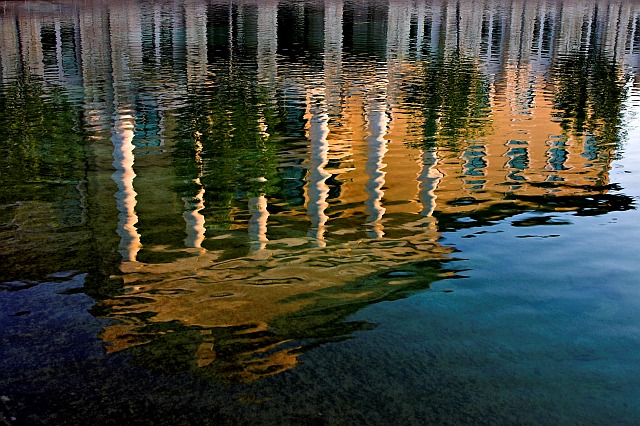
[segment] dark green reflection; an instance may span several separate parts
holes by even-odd
[[[456,50],[452,53],[435,57],[425,63],[422,76],[423,81],[415,90],[415,95],[422,106],[421,111],[425,118],[425,122],[423,131],[425,143],[429,145],[441,145],[454,148],[464,139],[480,135],[486,119],[489,114],[489,87],[487,79],[483,76],[474,60],[466,57]]]
[[[264,89],[259,86],[254,69],[238,64],[239,69],[234,71],[230,63],[215,80],[194,90],[187,100],[187,105],[180,111],[178,140],[173,155],[173,163],[180,181],[176,188],[179,193],[193,197],[201,184],[206,190],[204,197],[206,207],[203,213],[207,219],[207,231],[213,236],[218,231],[227,231],[232,224],[231,209],[241,200],[259,196],[270,196],[277,192],[280,181],[277,154],[280,139],[281,123],[280,111],[267,96]]]
[[[46,85],[43,81],[34,76],[24,75],[10,85],[5,85],[0,93],[0,183],[0,265],[0,281],[29,277],[36,278],[48,273],[85,267],[88,261],[86,218],[87,187],[86,182],[86,145],[82,130],[81,115],[77,106],[68,101],[62,89]]]
[[[554,106],[563,120],[562,125],[567,133],[578,136],[590,134],[595,138],[589,141],[592,146],[587,154],[592,156],[594,160],[602,155],[611,156],[621,141],[622,108],[626,95],[625,86],[630,77],[625,75],[616,60],[607,56],[599,48],[591,46],[587,51],[582,51],[560,57],[554,66],[552,74],[555,87]]]
[[[45,87],[44,83],[36,77],[27,75],[0,91],[0,125],[2,129],[0,133],[0,178],[4,184],[0,188],[0,203],[5,204],[19,199],[24,201],[41,200],[51,201],[56,200],[46,191],[41,191],[37,185],[61,185],[77,183],[85,178],[85,141],[82,132],[81,116],[77,107],[67,99],[62,89],[55,87]]]

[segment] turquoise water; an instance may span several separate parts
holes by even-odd
[[[0,15],[0,420],[5,424],[633,424],[640,422],[640,315],[636,266],[639,253],[640,95],[637,84],[640,49],[640,7],[633,2],[289,1],[262,2],[7,2]]]

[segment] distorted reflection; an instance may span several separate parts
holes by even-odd
[[[317,240],[317,244],[321,247],[326,246],[324,239],[325,227],[328,217],[324,212],[328,206],[327,199],[329,192],[329,188],[326,184],[326,179],[331,176],[324,168],[328,162],[328,158],[329,144],[327,138],[329,133],[327,113],[322,111],[323,105],[311,105],[312,100],[315,96],[310,92],[310,104],[307,113],[309,125],[307,134],[310,144],[310,150],[308,184],[308,203],[307,210],[311,225],[309,235]]]
[[[609,171],[623,137],[621,123],[624,101],[638,72],[640,9],[628,2],[608,2],[606,22],[597,0],[587,9],[572,2],[518,1],[403,1],[355,2],[336,0],[297,2],[275,1],[193,2],[69,2],[53,10],[16,2],[7,3],[0,15],[0,125],[0,178],[0,222],[2,281],[39,277],[62,270],[90,271],[85,290],[98,300],[96,313],[117,320],[102,333],[108,352],[131,350],[137,362],[154,369],[186,371],[229,380],[251,381],[284,371],[297,364],[301,353],[317,344],[346,337],[371,325],[344,320],[363,306],[425,290],[435,280],[456,275],[444,266],[455,249],[438,243],[442,232],[485,224],[526,211],[568,211],[589,215],[633,208],[631,198],[610,190]]]
[[[371,228],[367,235],[372,238],[380,238],[384,235],[382,221],[386,209],[382,206],[382,200],[384,195],[383,188],[385,184],[385,178],[386,172],[382,171],[387,165],[383,163],[387,148],[386,146],[388,141],[384,139],[387,132],[387,127],[389,120],[387,116],[385,94],[374,93],[368,105],[365,106],[368,138],[366,138],[367,144],[367,160],[365,171],[369,177],[366,187],[366,191],[369,197],[365,203],[367,215],[367,225]]]
[[[115,119],[112,141],[114,146],[113,154],[114,158],[113,166],[116,170],[112,178],[118,186],[118,191],[115,195],[119,213],[118,234],[121,238],[120,251],[124,261],[135,261],[137,253],[140,247],[140,237],[135,226],[138,220],[135,210],[136,198],[137,194],[132,186],[135,176],[133,169],[134,159],[133,131],[134,125],[129,121],[133,118],[129,115],[121,115]]]

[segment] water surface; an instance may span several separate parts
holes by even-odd
[[[626,1],[200,1],[7,2],[0,13],[0,367],[0,418],[7,424],[245,424],[637,424],[640,419],[640,304],[638,297],[640,136],[640,5]]]

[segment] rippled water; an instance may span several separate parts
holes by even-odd
[[[0,15],[0,423],[8,424],[506,424],[637,424],[640,420],[640,306],[638,273],[640,217],[636,209],[640,190],[640,4],[624,1],[381,1],[188,1],[5,2]]]

